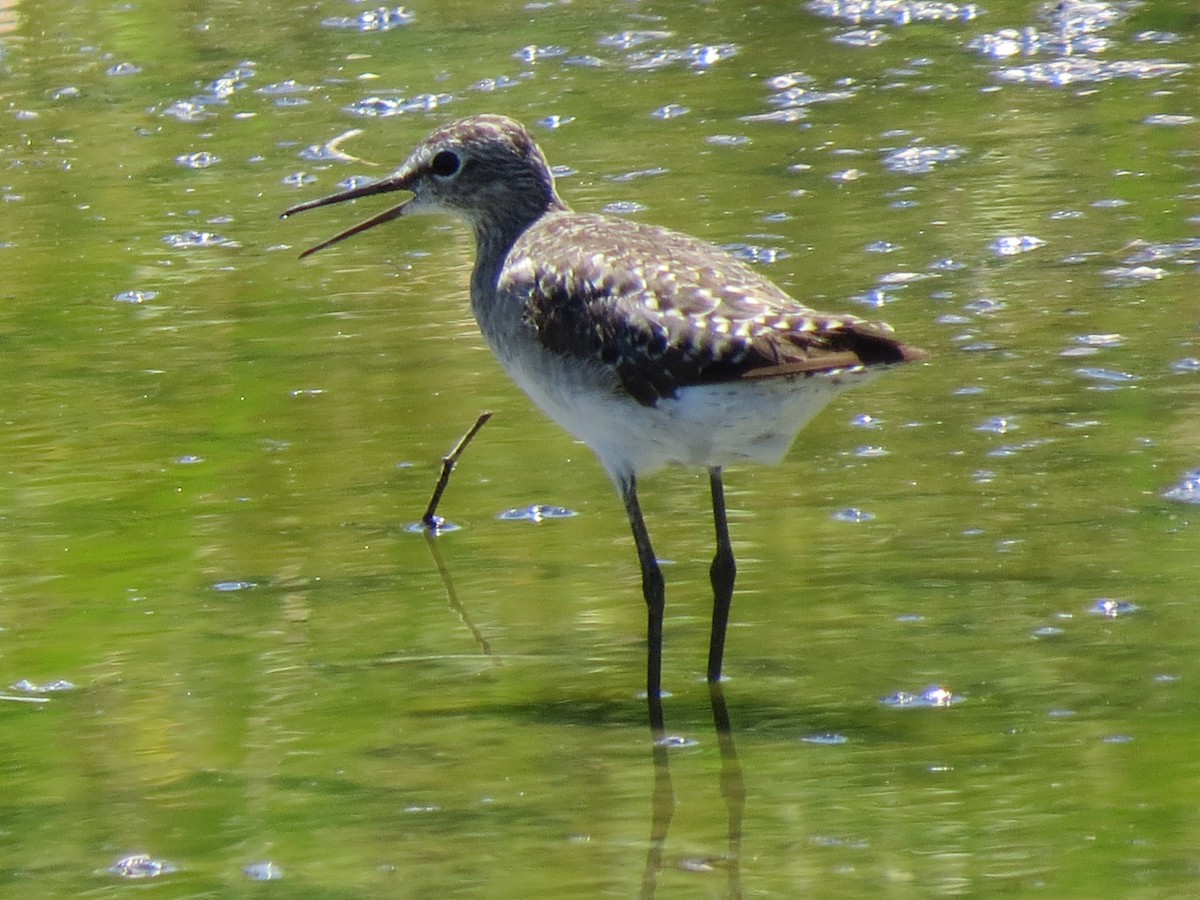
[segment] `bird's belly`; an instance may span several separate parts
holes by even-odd
[[[579,361],[556,357],[535,371],[503,356],[500,360],[516,382],[546,414],[593,449],[613,478],[645,473],[673,463],[709,467],[749,461],[777,464],[786,454],[799,431],[843,390],[873,377],[866,371],[833,375],[803,375],[690,386],[650,407],[641,404],[617,389],[615,379],[604,370],[579,367]]]

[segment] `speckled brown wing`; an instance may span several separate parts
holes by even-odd
[[[612,367],[625,390],[641,404],[652,405],[689,385],[840,370],[905,361],[921,355],[891,338],[888,328],[847,316],[825,315],[802,306],[754,270],[708,244],[676,232],[611,217],[564,212],[549,214],[529,229],[514,245],[499,279],[502,292],[524,298],[525,316],[546,349],[565,355],[599,360]]]

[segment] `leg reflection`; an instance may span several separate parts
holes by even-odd
[[[717,681],[709,684],[714,727],[721,759],[720,792],[727,811],[727,847],[723,858],[707,858],[712,862],[724,865],[729,875],[725,896],[737,900],[743,898],[740,871],[746,790],[743,772],[737,752],[722,687]],[[674,741],[664,737],[662,728],[663,716],[660,698],[656,698],[651,711],[652,748],[654,771],[654,787],[650,836],[640,895],[643,900],[654,898],[659,874],[662,870],[665,846],[675,809],[675,798],[669,764],[669,754]]]
[[[709,686],[714,725],[721,757],[720,791],[727,808],[727,853],[728,881],[727,896],[739,900],[743,897],[740,878],[740,869],[743,823],[746,798],[746,788],[742,769],[736,748],[722,687],[719,682],[710,682]]]
[[[656,694],[649,697],[654,775],[651,828],[640,897],[645,900],[655,897],[658,876],[663,867],[663,854],[667,836],[675,811],[675,799],[668,758],[669,748],[665,735],[661,696]]]

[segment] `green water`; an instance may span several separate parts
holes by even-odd
[[[995,0],[977,20],[877,26],[890,37],[874,50],[830,40],[852,27],[787,3],[413,3],[414,22],[380,34],[321,25],[361,4],[0,3],[0,895],[108,897],[149,885],[161,897],[431,897],[760,896],[1193,896],[1200,888],[1198,509],[1161,496],[1200,462],[1199,286],[1200,170],[1200,123],[1148,116],[1200,116],[1196,71],[1058,87],[1001,82],[997,71],[1048,57],[989,60],[965,46],[980,34],[1042,23],[1035,3]],[[804,432],[782,467],[730,469],[726,480],[740,577],[727,649],[725,694],[737,756],[717,739],[704,683],[711,531],[704,473],[671,470],[643,481],[643,504],[667,576],[666,721],[686,745],[652,754],[641,698],[644,617],[634,552],[620,505],[591,453],[533,410],[484,349],[465,302],[472,248],[462,228],[436,218],[400,221],[301,262],[299,251],[377,210],[336,207],[280,223],[281,209],[395,165],[435,123],[481,111],[575,120],[536,132],[577,209],[636,201],[634,218],[784,253],[764,271],[815,306],[885,318],[932,357],[845,396]],[[1114,42],[1100,57],[1200,64],[1200,21],[1188,3],[1153,0],[1102,33]],[[462,529],[430,543],[404,529],[423,512],[443,455],[484,408],[496,413],[464,455],[440,509]],[[770,111],[767,78],[801,70],[844,98],[813,104],[799,123],[740,121]],[[634,68],[629,54],[727,43],[739,52],[705,67]],[[435,110],[368,119],[344,110],[358,100],[449,94]],[[963,149],[925,174],[889,172],[885,154],[907,146]],[[881,699],[937,684],[962,700],[945,708],[894,708]],[[174,869],[142,883],[107,871],[116,860],[142,852]],[[499,512],[536,503],[566,506],[578,515],[534,524],[497,520]],[[915,273],[881,310],[856,301],[887,273]],[[300,152],[359,127],[337,147],[364,162],[303,160]],[[600,43],[627,28],[671,32],[631,50]],[[1046,245],[1008,258],[988,249],[997,238],[1026,234]],[[174,248],[166,236],[214,232],[231,244]],[[240,82],[221,104],[210,84],[241,65]],[[284,876],[258,886],[243,868],[271,861]],[[181,122],[171,104],[200,95],[202,119]],[[1088,612],[1099,597],[1137,606],[1114,618]],[[512,55],[530,44],[567,51],[527,64]],[[200,151],[220,158],[204,169],[175,162]],[[489,93],[473,86],[503,76],[515,84]],[[690,109],[674,119],[650,115],[669,103]],[[677,804],[664,820],[667,771]],[[307,91],[262,92],[292,79]]]

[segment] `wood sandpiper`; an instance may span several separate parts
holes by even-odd
[[[922,358],[925,353],[896,341],[890,327],[851,316],[819,313],[797,302],[764,277],[717,247],[680,233],[611,216],[573,212],[558,195],[548,161],[527,130],[511,118],[481,114],[439,127],[421,142],[397,171],[381,180],[292,207],[282,215],[395,190],[410,192],[411,198],[305,251],[305,256],[379,224],[420,212],[450,212],[474,229],[476,258],[470,286],[471,307],[483,334],[504,369],[540,408],[595,451],[623,500],[638,555],[648,616],[647,687],[653,727],[661,732],[660,696],[664,582],[638,502],[637,477],[670,463],[708,469],[717,539],[710,577],[714,597],[707,674],[710,684],[720,681],[725,635],[735,578],[735,564],[726,521],[722,468],[734,462],[781,462],[800,429],[844,389],[863,382],[886,366]]]

